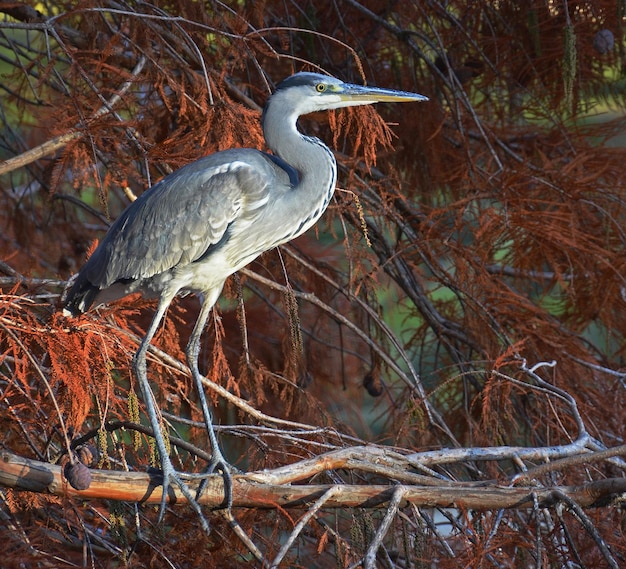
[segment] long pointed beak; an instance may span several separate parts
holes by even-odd
[[[350,84],[342,84],[336,93],[343,101],[364,104],[380,102],[410,102],[429,101],[428,97],[420,94],[383,88],[365,86],[361,86]]]

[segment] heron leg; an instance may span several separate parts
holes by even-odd
[[[210,473],[221,469],[224,482],[224,503],[228,509],[232,506],[232,487],[231,466],[224,457],[219,445],[212,422],[212,416],[205,395],[203,383],[203,376],[199,373],[198,362],[201,336],[211,311],[221,291],[221,286],[220,289],[207,294],[202,304],[200,312],[188,343],[186,353],[189,367],[195,382],[212,450],[212,459],[206,472]]]
[[[151,341],[154,336],[163,317],[173,297],[162,297],[159,301],[156,311],[148,329],[133,359],[133,369],[139,383],[156,444],[160,459],[163,478],[162,484],[163,488],[158,520],[162,522],[171,480],[180,487],[182,493],[199,516],[203,530],[208,533],[209,526],[198,503],[187,486],[182,480],[174,468],[167,450],[161,429],[161,425],[156,407],[154,396],[147,377],[147,352]]]

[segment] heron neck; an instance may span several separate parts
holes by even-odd
[[[263,119],[263,127],[267,145],[273,152],[297,171],[299,175],[299,182],[296,187],[293,198],[297,200],[304,218],[311,214],[315,219],[307,224],[307,228],[320,217],[328,204],[334,192],[337,174],[336,161],[330,149],[319,139],[312,137],[305,136],[298,131],[297,126],[298,113],[287,109],[279,109],[277,105],[269,105],[266,109]]]

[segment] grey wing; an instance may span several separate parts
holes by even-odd
[[[195,261],[204,256],[209,248],[227,237],[227,230],[239,217],[245,207],[254,209],[254,203],[266,203],[270,187],[271,168],[258,168],[255,160],[250,161],[231,160],[225,163],[223,155],[221,163],[209,158],[195,162],[171,174],[145,193],[128,208],[113,225],[84,268],[84,275],[92,284],[104,289],[117,281],[146,278]]]

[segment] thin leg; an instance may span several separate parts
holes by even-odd
[[[212,450],[212,457],[207,472],[210,473],[218,470],[222,471],[224,482],[224,501],[228,509],[232,506],[232,489],[231,466],[224,457],[221,451],[213,426],[211,413],[207,403],[202,380],[203,378],[198,369],[198,359],[200,348],[200,339],[210,313],[221,291],[221,287],[218,291],[213,291],[205,297],[197,320],[188,343],[186,353],[189,367],[195,382]]]
[[[144,338],[141,343],[133,359],[133,368],[141,389],[147,413],[153,432],[160,458],[163,475],[163,490],[159,513],[159,522],[162,520],[165,510],[169,487],[171,481],[175,482],[180,488],[183,494],[199,516],[204,531],[209,533],[209,527],[199,505],[186,484],[180,478],[173,466],[166,448],[156,407],[153,394],[147,376],[147,367],[146,358],[149,345],[173,297],[164,297],[159,300],[157,309]]]

